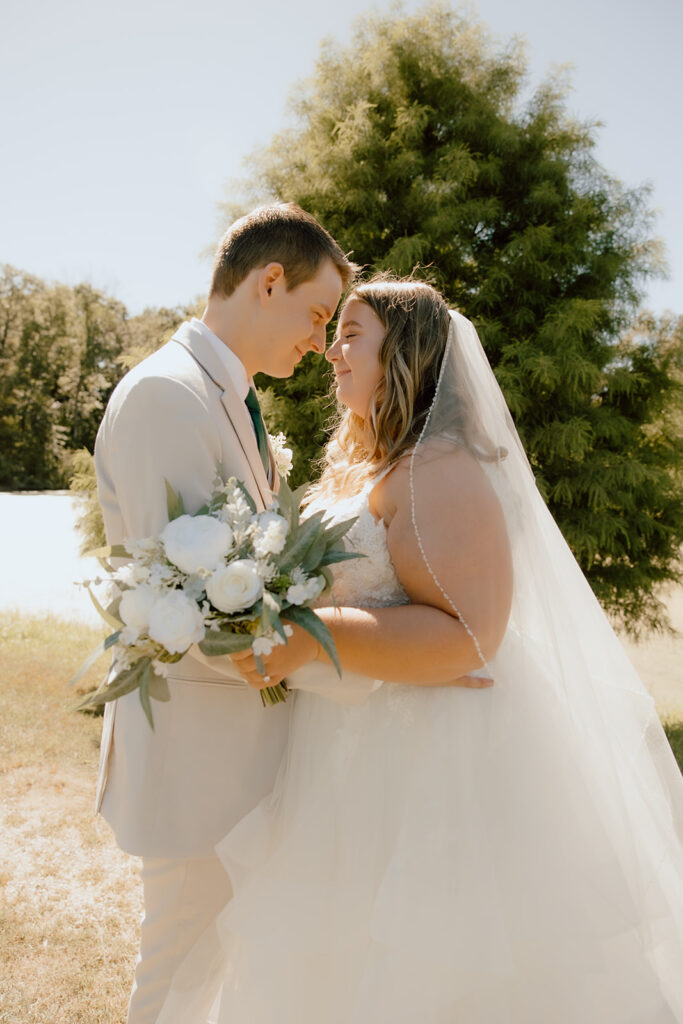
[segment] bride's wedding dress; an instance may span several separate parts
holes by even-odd
[[[219,1024],[683,1024],[683,782],[653,705],[535,486],[534,478],[505,403],[472,324],[452,312],[451,330],[432,407],[410,459],[410,499],[414,532],[426,568],[439,586],[440,560],[422,514],[434,496],[419,489],[421,467],[448,443],[476,458],[503,510],[512,555],[514,589],[508,629],[494,658],[482,670],[495,684],[482,690],[386,684],[356,676],[337,680],[330,668],[313,664],[299,671],[288,746],[274,790],[217,847],[232,881],[235,895],[215,923],[228,961],[208,960],[201,940],[177,973],[159,1024],[200,1024],[221,981]],[[358,517],[347,538],[364,557],[335,566],[334,598],[340,606],[395,605],[408,600],[391,562],[384,525],[369,512],[370,485],[327,511],[334,518]],[[477,576],[466,587],[442,592],[482,653],[469,624]],[[459,551],[456,528],[450,559],[476,564],[477,551]],[[458,459],[442,462],[443,473],[458,472]]]
[[[587,741],[550,690],[544,697],[542,650],[531,655],[510,627],[491,667],[496,685],[487,691],[383,684],[362,702],[346,706],[316,694],[297,692],[288,749],[275,790],[224,839],[218,849],[236,891],[217,924],[230,966],[224,979],[219,1024],[669,1024],[683,1020],[683,958],[667,897],[681,882],[675,868],[676,849],[664,838],[647,888],[633,881],[649,852],[616,807],[604,802],[601,780],[587,777],[582,756]],[[334,594],[338,604],[384,606],[408,601],[388,555],[385,526],[370,515],[368,488],[334,507],[335,519],[358,515],[348,541],[366,557],[336,566]],[[166,1018],[192,1024],[191,992],[175,993],[177,1015]],[[647,806],[643,806],[643,836],[648,836]]]

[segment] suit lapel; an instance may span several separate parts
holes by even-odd
[[[244,480],[245,486],[260,497],[265,508],[272,499],[272,492],[269,486],[258,449],[258,445],[249,412],[244,402],[240,398],[224,365],[200,333],[192,329],[191,325],[184,322],[171,340],[184,348],[219,390],[221,403],[243,452],[252,476],[252,481]],[[274,458],[271,452],[271,466]]]

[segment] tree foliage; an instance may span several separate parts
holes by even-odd
[[[574,122],[565,108],[566,83],[554,76],[540,86],[526,104],[520,102],[527,68],[520,47],[495,48],[482,26],[438,3],[411,17],[395,12],[363,18],[349,47],[325,44],[313,78],[301,87],[293,101],[295,124],[252,158],[249,190],[225,210],[228,219],[258,200],[277,198],[298,203],[317,216],[360,265],[408,274],[419,264],[452,304],[475,322],[524,442],[541,491],[602,603],[627,625],[662,625],[664,620],[653,587],[676,577],[683,525],[680,491],[681,434],[670,412],[679,397],[683,344],[681,320],[636,315],[645,279],[660,269],[660,250],[651,238],[646,189],[627,189],[598,165],[592,154],[596,128]],[[308,359],[290,381],[269,381],[266,402],[272,425],[285,431],[297,444],[296,481],[311,472],[311,458],[320,448],[329,383],[322,362]]]
[[[92,452],[99,423],[109,395],[124,372],[164,343],[186,317],[198,314],[198,306],[145,310],[141,315],[130,317],[123,304],[84,283],[71,287],[61,284],[49,284],[34,276],[6,265],[0,268],[0,487],[16,489],[52,489],[64,486],[72,472],[79,481],[87,471],[85,457],[75,458],[74,452]]]
[[[126,312],[123,305],[85,284],[72,288],[62,285],[51,285],[6,265],[0,277],[0,487],[30,489],[52,488],[64,485],[67,451],[82,446],[92,446],[105,401],[123,371],[117,362],[125,338]]]

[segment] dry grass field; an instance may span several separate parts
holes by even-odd
[[[71,712],[66,682],[102,635],[96,628],[47,617],[3,613],[0,642],[0,1024],[123,1024],[136,951],[141,902],[137,860],[118,851],[106,822],[92,814],[101,719]],[[668,733],[683,765],[683,700],[671,674],[681,670],[681,642],[664,638],[634,649],[642,674],[670,722]],[[98,682],[101,666],[97,666],[83,684]]]
[[[98,629],[48,618],[5,615],[0,630],[0,987],[0,1024],[119,1024],[124,1021],[136,949],[142,900],[136,860],[118,851],[106,822],[92,814],[101,719],[72,713],[66,683],[85,656],[102,637]]]

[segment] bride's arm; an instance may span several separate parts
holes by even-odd
[[[388,547],[398,575],[412,603],[388,608],[323,608],[316,611],[331,630],[343,669],[391,682],[428,685],[456,684],[457,679],[483,666],[472,636],[432,577],[424,561],[412,521],[409,472],[406,460],[375,488],[372,504],[388,525]],[[511,600],[512,574],[509,544],[501,507],[479,463],[464,451],[454,451],[415,467],[415,489],[418,496],[417,519],[422,547],[442,586],[475,637],[486,660],[493,656],[505,632]],[[327,660],[307,635],[296,632],[287,648],[277,647],[267,662],[267,671],[273,681],[316,657]]]
[[[423,550],[441,586],[437,585],[425,564],[412,521],[408,460],[396,468],[376,489],[375,509],[388,523],[388,548],[398,575],[412,603],[392,608],[326,608],[318,612],[332,631],[343,668],[360,672],[388,681],[428,685],[455,679],[483,666],[473,638],[442,591],[446,593],[475,637],[485,659],[492,659],[505,631],[511,603],[512,571],[508,537],[500,504],[479,463],[464,451],[456,450],[415,466],[416,518]]]

